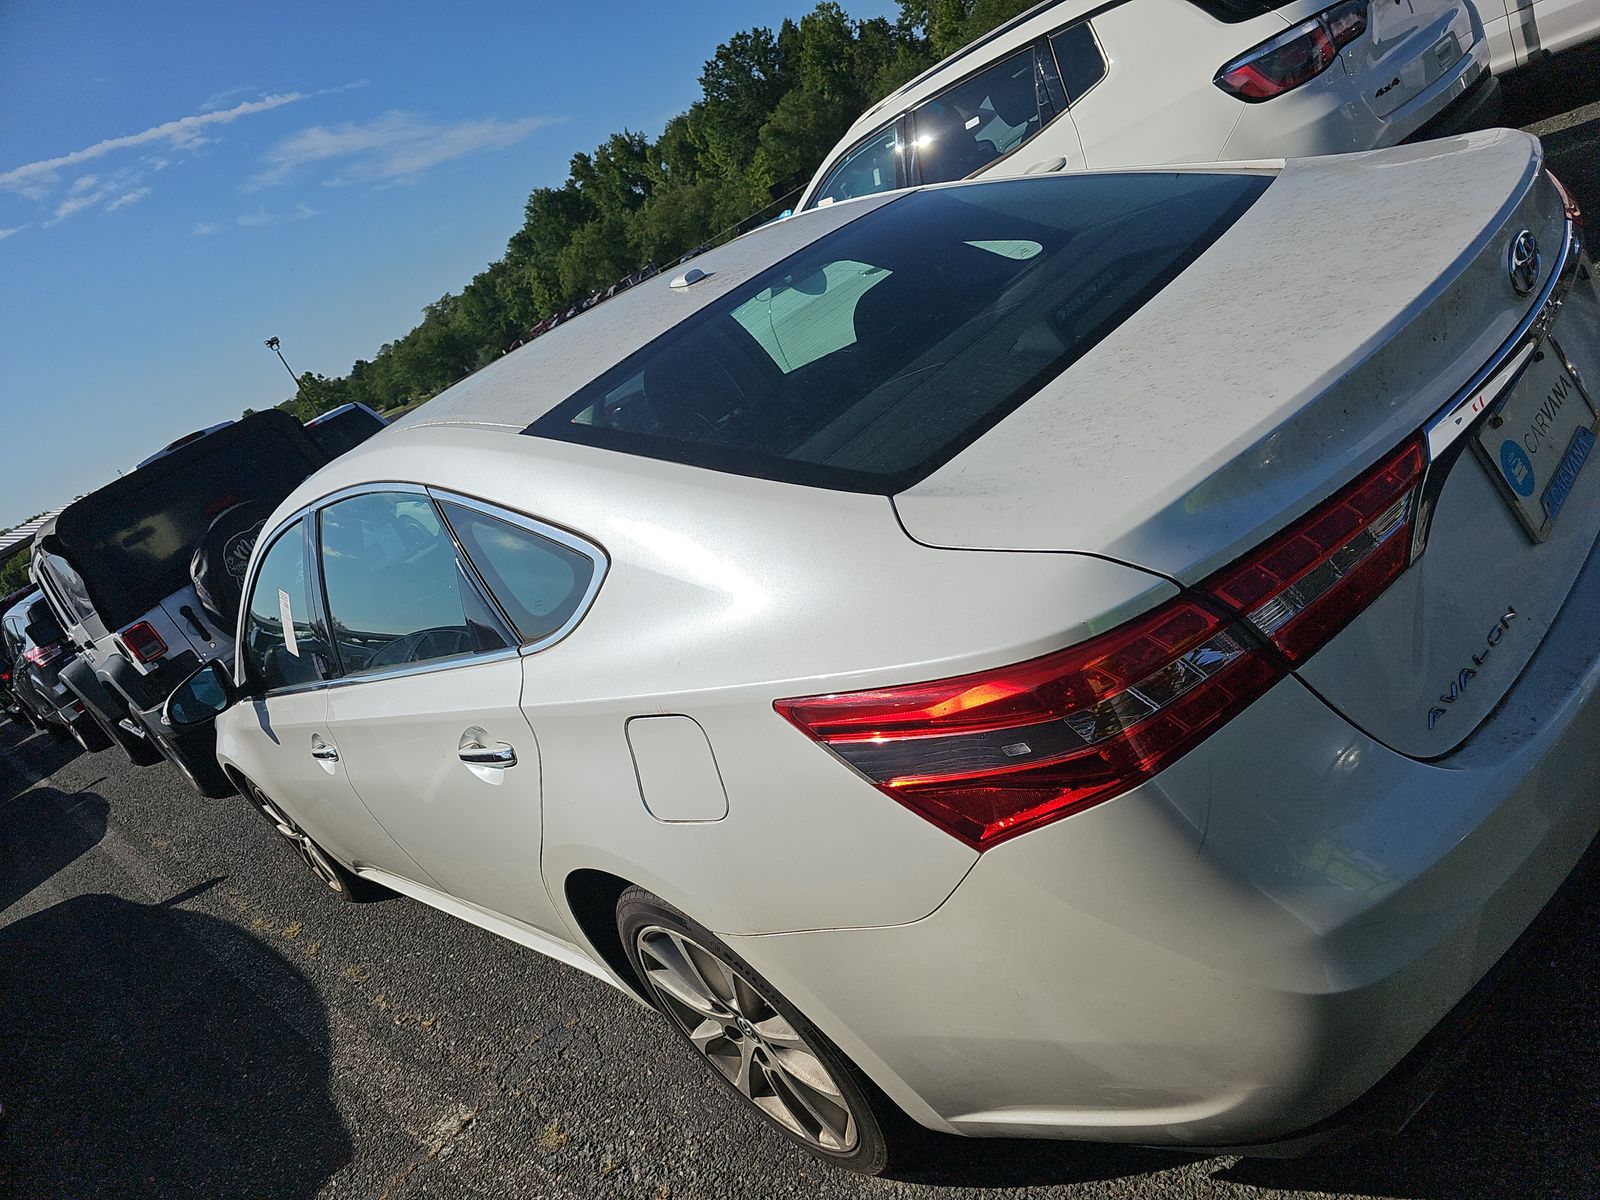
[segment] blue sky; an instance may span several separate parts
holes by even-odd
[[[736,31],[809,11],[806,0],[714,0],[590,3],[161,3],[153,4],[0,4],[0,472],[0,529],[92,489],[181,433],[287,399],[294,385],[262,340],[277,335],[294,370],[338,375],[417,323],[423,306],[458,288],[503,251],[531,188],[563,181],[570,156],[626,126],[653,134],[698,95],[698,72],[717,44]],[[845,0],[852,17],[892,13],[894,0]]]

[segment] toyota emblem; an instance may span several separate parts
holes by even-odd
[[[1510,281],[1517,294],[1526,295],[1532,292],[1539,282],[1541,259],[1537,240],[1531,232],[1524,229],[1513,240],[1509,248],[1507,264]]]

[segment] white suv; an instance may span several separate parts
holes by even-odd
[[[1059,0],[1037,6],[961,50],[877,104],[855,123],[813,179],[798,207],[809,208],[897,188],[977,176],[1164,163],[1309,156],[1370,149],[1493,123],[1500,104],[1482,24],[1468,0],[1291,0],[1128,0],[1108,7],[1094,0]]]

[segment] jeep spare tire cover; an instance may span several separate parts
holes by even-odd
[[[218,514],[212,521],[191,558],[190,575],[202,605],[209,616],[230,637],[234,631],[247,568],[253,548],[265,522],[275,505],[266,501],[253,500],[239,503]]]

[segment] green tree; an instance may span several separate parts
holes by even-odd
[[[493,360],[544,317],[563,310],[650,261],[663,268],[687,252],[775,214],[810,175],[860,112],[943,57],[1027,7],[1033,0],[901,0],[898,20],[852,20],[835,0],[825,0],[798,20],[740,31],[717,47],[700,72],[701,97],[667,122],[658,138],[624,128],[590,151],[574,154],[562,185],[533,189],[503,257],[481,271],[460,291],[426,306],[416,327],[354,365],[343,379],[305,374],[295,396],[280,406],[304,419],[353,400],[383,411],[427,398]]]
[[[31,550],[25,550],[0,564],[0,597],[20,589],[28,584],[28,569],[31,558]]]

